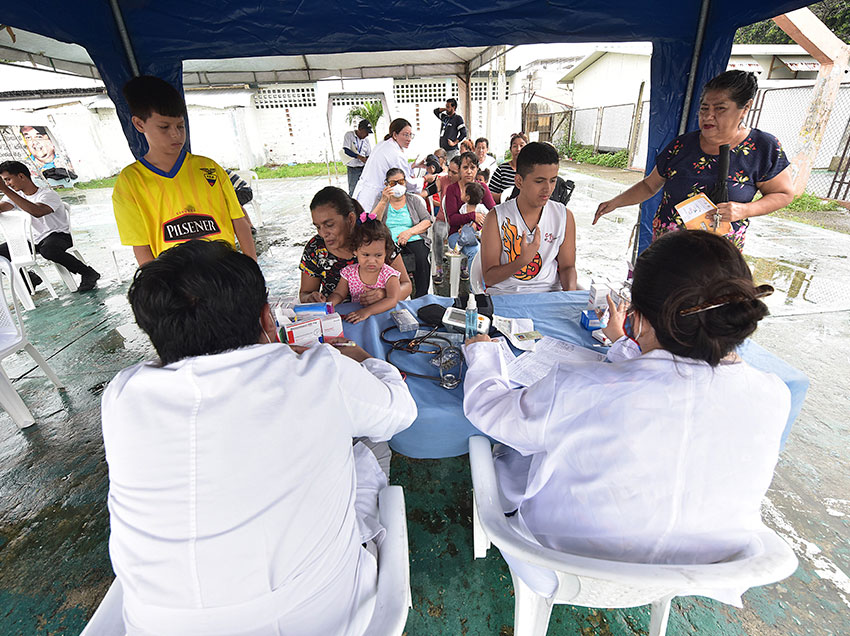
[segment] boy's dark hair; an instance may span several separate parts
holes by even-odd
[[[708,91],[716,90],[721,91],[725,91],[730,99],[735,102],[738,108],[744,108],[747,102],[755,98],[758,88],[758,82],[755,74],[751,72],[740,70],[728,70],[716,76],[706,83],[703,89],[703,95]]]
[[[478,205],[483,201],[484,189],[481,184],[475,181],[465,184],[465,193],[468,200],[467,202],[472,205]]]
[[[0,165],[0,173],[7,173],[11,175],[20,175],[25,176],[31,180],[31,174],[29,168],[24,164],[18,161],[12,160],[1,162]]]
[[[236,251],[225,241],[190,240],[165,251],[156,259],[139,268],[127,293],[138,326],[149,336],[164,366],[188,357],[215,354],[255,344],[259,341],[261,332],[260,317],[268,298],[263,274],[254,260]]]
[[[145,121],[154,113],[168,117],[178,117],[187,115],[185,101],[175,87],[159,77],[146,75],[133,78],[124,85],[122,92],[133,116]]]
[[[352,250],[358,249],[363,245],[370,244],[377,241],[385,243],[385,263],[390,264],[393,259],[393,254],[395,250],[395,245],[389,228],[382,222],[376,219],[367,219],[366,221],[357,223],[352,232]]]
[[[446,104],[451,104],[452,107],[456,109],[458,104],[457,100],[453,98],[450,98],[446,100]]]
[[[523,179],[531,173],[536,165],[559,165],[559,158],[557,150],[550,144],[538,142],[531,142],[524,146],[518,154],[516,165],[516,171]]]
[[[489,142],[488,138],[480,137],[475,140],[474,145],[476,146],[480,143],[485,143],[489,150]]]
[[[632,305],[654,328],[656,337],[663,348],[676,355],[706,361],[713,367],[755,331],[758,321],[768,314],[767,306],[758,298],[750,270],[739,251],[729,240],[707,232],[682,230],[667,233],[651,244],[636,260],[632,289]],[[724,297],[732,301],[713,309],[682,316],[681,311]]]

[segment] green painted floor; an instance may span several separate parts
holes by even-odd
[[[125,296],[132,264],[126,253],[118,255],[124,283],[116,283],[111,253],[114,229],[107,190],[74,197],[76,238],[86,258],[105,275],[97,292],[74,296],[58,288],[60,298],[52,301],[43,290],[36,295],[36,309],[24,316],[31,339],[68,386],[58,392],[24,353],[3,360],[4,368],[37,419],[35,425],[20,432],[3,411],[0,416],[0,636],[79,633],[113,579],[108,556],[107,474],[100,431],[99,402],[104,385],[122,368],[152,356],[150,344],[134,325]],[[846,451],[850,422],[850,302],[839,281],[847,281],[850,238],[786,221],[760,223],[748,246],[751,263],[781,290],[755,339],[811,376],[813,387],[779,464],[765,507],[766,522],[786,537],[799,555],[801,568],[784,583],[749,591],[740,610],[700,598],[679,599],[673,606],[669,635],[850,635],[850,500],[850,465]],[[405,631],[412,636],[513,634],[513,589],[507,568],[495,548],[482,560],[472,560],[470,476],[466,457],[438,460],[414,460],[395,455],[391,480],[405,487],[409,530],[413,605]],[[295,262],[310,231],[304,210],[309,194],[325,184],[318,180],[289,180],[262,184],[266,226],[260,230],[261,263],[273,293],[290,293],[298,283]],[[615,219],[600,229],[593,246],[585,244],[594,203],[620,188],[591,177],[568,175],[578,181],[575,209],[579,224],[581,274],[619,266],[630,226]],[[552,612],[550,635],[646,635],[649,609],[597,610],[559,606]],[[606,261],[595,254],[609,244],[622,247]]]

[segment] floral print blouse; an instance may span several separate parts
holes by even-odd
[[[662,199],[653,221],[653,240],[667,232],[685,228],[684,224],[674,209],[675,205],[700,192],[711,193],[717,178],[718,155],[711,155],[702,151],[699,140],[700,132],[694,131],[677,137],[657,156],[656,165],[659,175],[666,180],[664,185]],[[754,127],[745,139],[730,151],[730,168],[727,176],[729,201],[745,203],[751,202],[758,191],[757,184],[772,179],[788,166],[789,162],[777,138]],[[739,250],[743,250],[746,231],[749,224],[749,218],[731,223],[731,232],[725,236],[734,243]]]
[[[315,235],[305,246],[299,266],[300,270],[321,279],[320,293],[328,297],[336,288],[339,283],[342,269],[348,265],[357,263],[357,258],[343,259],[335,255],[328,250],[323,239],[319,235]],[[401,252],[397,245],[390,259],[391,263]]]

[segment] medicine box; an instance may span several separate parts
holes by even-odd
[[[604,310],[608,307],[607,301],[607,297],[611,290],[611,285],[606,282],[600,282],[592,281],[589,291],[587,310],[591,310],[595,309]]]
[[[281,331],[281,338],[283,342],[287,344],[308,347],[322,342],[322,320],[317,318],[311,320],[301,321],[286,325],[284,325]]]
[[[580,324],[585,329],[592,331],[600,328],[604,325],[601,320],[597,315],[595,311],[589,309],[581,312]]]
[[[336,337],[343,336],[343,325],[341,316],[335,312],[331,314],[320,318],[322,334],[323,338]]]

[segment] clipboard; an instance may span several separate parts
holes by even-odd
[[[674,206],[674,208],[688,230],[702,230],[714,233],[720,235],[727,235],[731,230],[731,224],[726,221],[713,221],[704,216],[716,209],[716,205],[704,193],[700,193],[685,200]]]

